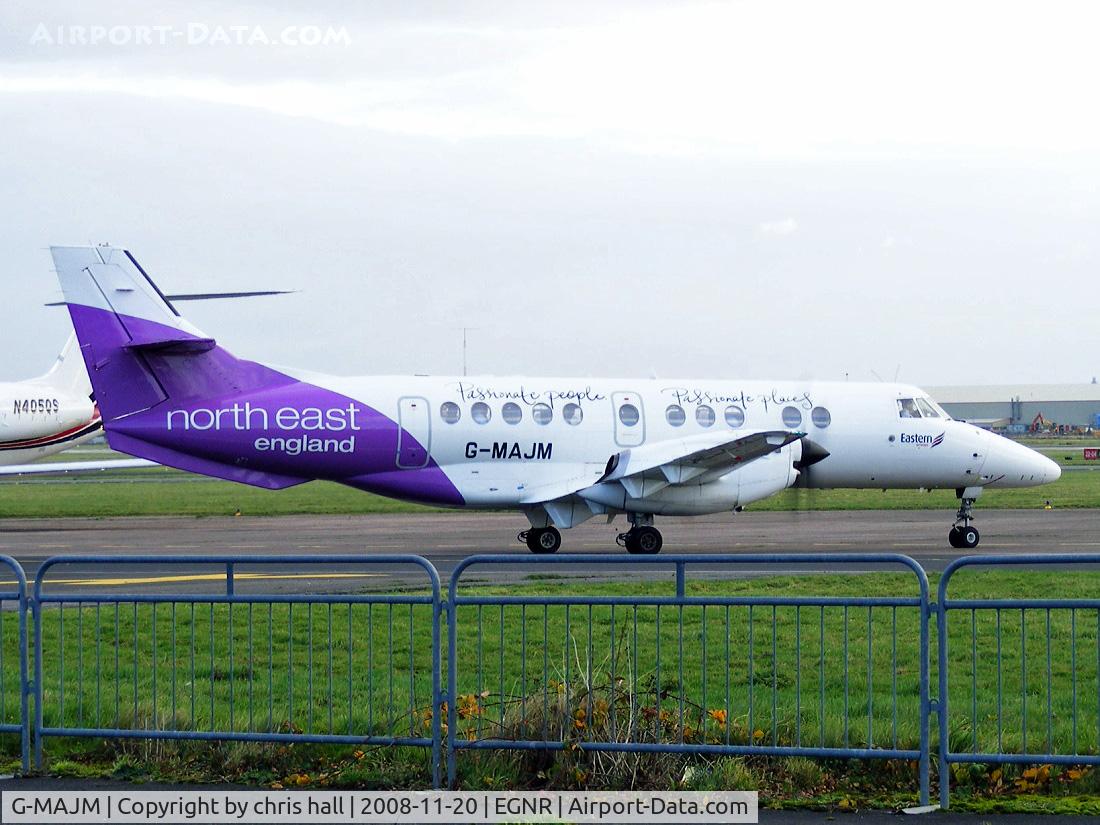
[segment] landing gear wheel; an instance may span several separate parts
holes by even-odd
[[[962,489],[958,493],[960,500],[960,507],[956,515],[956,522],[949,532],[948,539],[951,546],[957,549],[972,549],[978,546],[980,538],[979,532],[971,523],[973,516],[973,506],[975,499],[970,497],[964,497]]]
[[[525,540],[528,547],[534,554],[551,554],[556,552],[560,549],[562,541],[560,532],[554,526],[544,528],[533,528],[527,531]]]
[[[625,534],[624,543],[628,552],[632,554],[654,555],[659,553],[663,545],[663,539],[658,529],[651,526],[636,526]]]

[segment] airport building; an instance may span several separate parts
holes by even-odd
[[[1004,429],[1012,432],[1045,431],[1054,427],[1075,430],[1100,429],[1100,384],[1094,383],[1082,384],[988,385],[928,387],[928,392],[952,417],[995,429]]]

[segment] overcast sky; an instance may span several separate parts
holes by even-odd
[[[67,335],[67,314],[41,305],[59,297],[47,245],[106,241],[129,247],[165,292],[275,287],[302,290],[293,296],[183,307],[191,320],[240,356],[340,374],[460,372],[462,326],[468,326],[470,372],[597,375],[900,380],[923,384],[1087,381],[1100,372],[1100,239],[1100,108],[1096,103],[1100,13],[1092,3],[484,2],[264,3],[6,2],[0,3],[0,233],[7,298],[0,305],[1,378],[25,378],[47,369]],[[319,32],[334,42],[306,45]]]

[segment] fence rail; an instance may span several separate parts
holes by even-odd
[[[938,586],[939,744],[941,806],[949,803],[949,766],[954,763],[1100,765],[1100,594],[1095,599],[999,598],[977,592],[968,598],[951,598],[950,589],[962,570],[977,573],[992,568],[1065,567],[1075,572],[1100,564],[1100,554],[1053,554],[1040,557],[1008,555],[959,558],[946,567]],[[1069,748],[1057,749],[1054,742],[1069,742]],[[964,646],[951,642],[962,639]]]
[[[0,555],[0,567],[13,578],[13,582],[4,582],[0,591],[0,734],[18,734],[20,741],[21,764],[24,771],[29,770],[30,717],[29,706],[34,688],[29,677],[28,636],[27,631],[28,596],[26,576],[21,566],[11,556]]]
[[[930,719],[937,714],[939,801],[949,804],[951,766],[959,763],[1100,764],[1100,598],[1064,599],[992,593],[974,583],[989,568],[1100,566],[1100,554],[964,557],[947,566],[932,602],[926,573],[915,560],[898,554],[741,554],[664,556],[472,556],[458,563],[444,600],[437,569],[422,557],[406,555],[314,556],[58,556],[42,562],[30,591],[22,567],[0,555],[13,580],[0,585],[0,736],[18,736],[24,772],[32,749],[39,767],[49,737],[253,741],[409,746],[426,750],[435,787],[442,786],[444,750],[449,784],[459,780],[458,753],[497,750],[644,752],[912,760],[917,763],[921,802],[928,800],[931,765]],[[812,570],[899,570],[897,596],[790,594],[755,585],[748,572],[772,572],[792,563]],[[326,593],[299,593],[294,582],[338,567],[349,578],[402,565],[416,574],[399,588]],[[576,570],[580,564],[620,574],[618,581],[562,580],[554,596],[539,591],[538,575]],[[931,695],[930,625],[936,620],[937,693]],[[472,579],[471,570],[504,573],[509,566],[519,578]],[[189,582],[205,582],[208,592],[165,591]],[[653,585],[635,586],[641,571],[658,574]]]
[[[440,647],[441,594],[438,574],[428,562],[415,556],[207,556],[61,556],[43,562],[34,582],[35,682],[38,687],[34,745],[36,764],[41,767],[43,740],[51,736],[419,746],[430,748],[438,786],[442,728],[436,710],[441,702]],[[284,581],[261,572],[277,565],[281,572],[338,565],[343,570],[399,565],[419,567],[427,594],[308,594],[243,591],[242,586]],[[161,583],[199,579],[224,583],[223,593],[153,594],[132,591],[143,583],[142,577],[110,580],[111,589],[91,578],[76,592],[50,587],[55,572],[91,566],[185,570],[185,575],[153,577]],[[418,629],[430,631],[430,644],[418,644]]]
[[[670,586],[668,596],[617,594],[580,593],[559,596],[464,594],[462,578],[472,567],[500,571],[516,562],[515,555],[473,556],[461,562],[450,577],[448,779],[453,786],[457,778],[457,755],[461,750],[522,749],[802,756],[825,758],[908,759],[919,762],[922,797],[928,794],[928,582],[923,570],[906,556],[818,554],[788,555],[735,555],[680,555],[646,558],[616,555],[531,557],[523,559],[522,570],[559,570],[596,565],[630,574],[639,570],[663,571]],[[687,574],[701,564],[724,575],[794,563],[819,567],[901,569],[913,574],[912,595],[887,598],[741,595],[689,592]],[[920,643],[898,646],[899,627]],[[890,674],[876,682],[876,670]]]

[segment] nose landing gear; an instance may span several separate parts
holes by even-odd
[[[949,542],[952,547],[958,549],[974,549],[979,543],[980,535],[977,529],[971,525],[973,514],[973,505],[981,488],[966,488],[957,491],[960,501],[960,506],[956,516],[956,520],[948,535]]]

